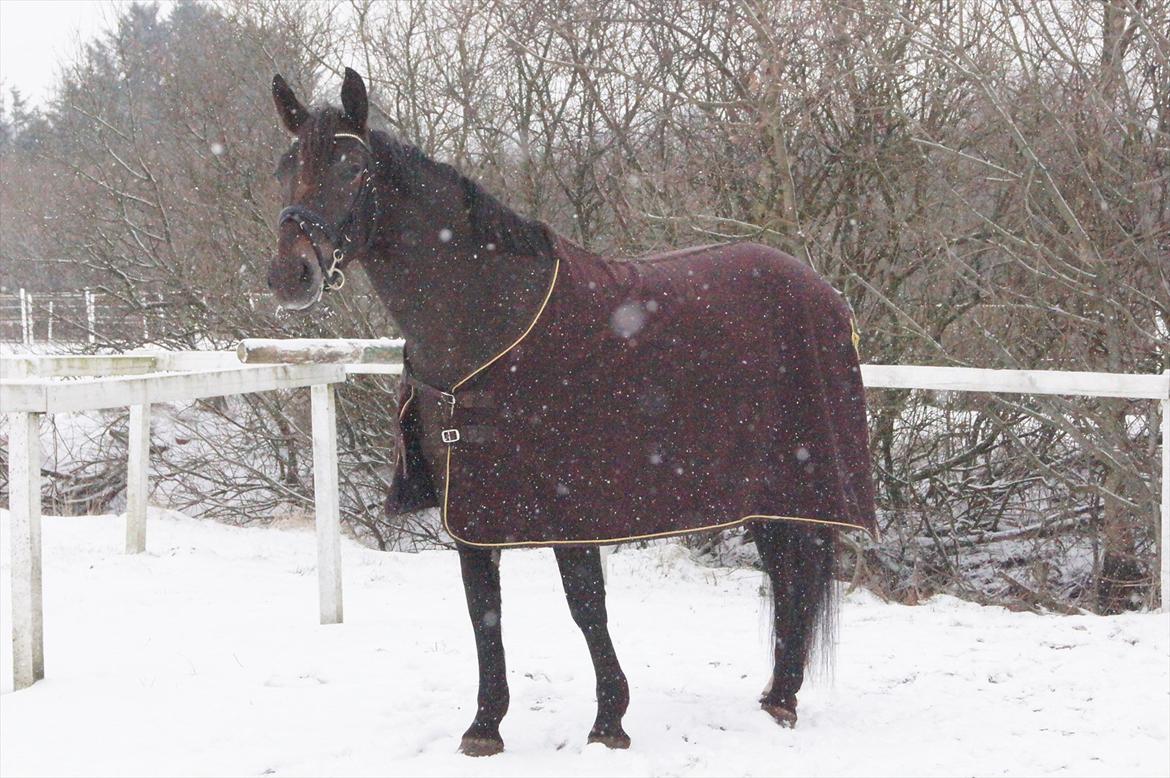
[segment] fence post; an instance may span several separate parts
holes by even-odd
[[[92,290],[87,288],[85,291],[85,298],[87,322],[87,333],[88,343],[92,345],[95,341],[96,314],[94,296]]]
[[[19,299],[21,323],[21,338],[24,345],[30,345],[30,314],[29,309],[30,305],[26,291],[23,287],[19,289]]]
[[[318,564],[320,624],[338,624],[343,621],[337,444],[335,392],[332,383],[311,386],[311,400],[316,531],[318,544]]]
[[[9,484],[11,529],[12,625],[14,688],[19,691],[44,677],[44,655],[41,548],[41,506],[40,483],[41,454],[39,436],[40,413],[14,412],[9,414]]]
[[[1170,612],[1170,397],[1159,402],[1161,414],[1161,445],[1162,463],[1161,486],[1160,535],[1159,555],[1160,559],[1160,603],[1162,612],[1166,613]],[[1170,369],[1163,373],[1170,382]]]
[[[48,314],[47,329],[46,342],[52,342],[53,338],[54,308],[54,301],[50,300],[48,304]]]
[[[131,554],[145,552],[150,438],[150,403],[130,406],[128,440],[127,499],[126,534],[126,553]]]

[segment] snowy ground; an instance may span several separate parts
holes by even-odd
[[[550,551],[513,551],[503,555],[504,615],[513,706],[503,725],[506,753],[477,761],[455,754],[458,738],[472,717],[477,673],[454,553],[385,554],[345,544],[345,625],[316,625],[315,538],[309,530],[239,529],[160,512],[149,523],[147,555],[123,556],[121,517],[44,519],[46,680],[15,694],[12,690],[8,514],[0,513],[0,774],[7,775],[924,775],[1167,775],[1170,771],[1170,618],[1153,614],[1105,618],[1024,615],[941,597],[916,608],[888,605],[856,592],[844,602],[835,676],[806,683],[797,730],[781,730],[754,704],[768,666],[756,573],[698,567],[680,546],[620,551],[610,557],[611,623],[620,656],[632,684],[632,705],[625,721],[634,747],[623,753],[583,744],[593,716],[592,673],[583,641],[567,614]]]

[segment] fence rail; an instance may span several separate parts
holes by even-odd
[[[39,419],[47,413],[130,406],[127,535],[127,553],[144,551],[150,417],[152,403],[311,386],[315,491],[321,622],[333,624],[342,620],[335,400],[332,388],[350,374],[393,373],[401,371],[401,341],[317,340],[278,341],[247,339],[233,352],[145,352],[105,356],[0,357],[0,403],[10,420],[9,480],[12,532],[14,674],[17,690],[44,677],[41,589]],[[1160,592],[1163,612],[1170,601],[1170,369],[1159,375],[1007,370],[920,366],[862,365],[862,378],[867,387],[946,391],[1112,397],[1158,401],[1161,419]],[[83,378],[66,382],[53,380],[65,376]]]

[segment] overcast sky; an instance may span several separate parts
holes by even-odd
[[[89,40],[111,26],[116,16],[118,5],[129,4],[127,0],[0,0],[0,75],[6,104],[10,88],[15,87],[32,103],[42,106],[50,96],[53,83],[62,66],[72,60],[79,47],[79,42]],[[164,13],[169,2],[160,3]]]

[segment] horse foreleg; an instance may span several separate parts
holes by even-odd
[[[570,612],[575,622],[582,631],[592,658],[596,677],[597,717],[588,737],[588,743],[599,742],[611,748],[628,748],[631,740],[622,728],[621,721],[629,703],[629,692],[627,680],[620,666],[608,631],[604,581],[599,550],[595,547],[556,547],[555,552]]]
[[[475,636],[479,670],[479,684],[475,719],[461,739],[460,751],[471,756],[485,756],[503,751],[503,742],[499,732],[499,725],[507,711],[509,703],[501,625],[501,596],[498,553],[487,549],[459,546],[458,550],[469,613]]]
[[[797,693],[802,686],[811,646],[818,624],[831,617],[834,538],[832,529],[815,526],[800,526],[779,522],[753,524],[752,534],[771,583],[774,613],[773,635],[774,661],[772,677],[760,700],[761,705],[781,726],[792,727],[796,723]]]

